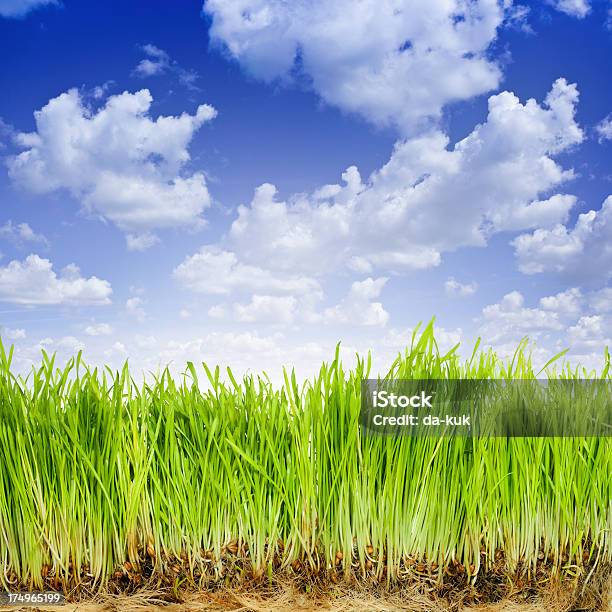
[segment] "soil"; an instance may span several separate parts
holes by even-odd
[[[472,587],[445,592],[443,596],[433,588],[429,591],[418,584],[388,592],[380,588],[339,584],[306,592],[292,581],[272,586],[261,584],[248,587],[191,592],[164,589],[155,591],[143,587],[130,594],[99,595],[60,606],[30,607],[0,607],[0,611],[45,612],[143,612],[148,611],[171,612],[229,611],[236,612],[295,612],[319,610],[334,612],[391,612],[395,611],[416,612],[612,612],[612,578],[609,571],[593,578],[586,587],[573,582],[549,583],[537,591],[510,585],[507,596],[490,603],[477,603],[478,595]]]

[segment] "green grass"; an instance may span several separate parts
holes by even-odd
[[[246,377],[238,382],[228,370],[225,384],[219,370],[189,364],[179,383],[166,370],[152,383],[136,383],[125,366],[120,372],[88,369],[77,355],[63,370],[55,367],[54,358],[43,354],[42,365],[24,380],[11,373],[12,350],[0,349],[0,579],[40,588],[48,571],[66,585],[77,582],[73,568],[87,567],[100,587],[126,559],[138,568],[143,548],[155,551],[156,569],[163,571],[173,555],[184,558],[190,574],[220,576],[227,570],[227,557],[237,546],[248,558],[256,575],[287,570],[298,560],[302,568],[315,573],[335,566],[339,572],[373,573],[380,579],[393,580],[409,571],[410,559],[438,564],[437,573],[461,563],[473,574],[493,564],[502,550],[506,568],[534,568],[543,555],[554,566],[570,565],[579,573],[584,559],[611,561],[612,438],[446,438],[365,436],[359,428],[360,383],[369,373],[369,359],[360,359],[353,371],[345,371],[337,354],[313,379],[300,385],[289,371],[279,390],[262,377]],[[388,375],[400,378],[535,378],[536,373],[523,343],[508,363],[477,347],[467,361],[462,361],[455,350],[441,355],[430,323],[392,365]],[[547,367],[547,375],[577,379],[596,375],[566,366],[556,371]],[[608,353],[600,377],[610,378]]]

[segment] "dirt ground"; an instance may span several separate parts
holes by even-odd
[[[612,579],[609,579],[603,590],[577,597],[576,593],[563,588],[555,587],[536,595],[517,592],[504,601],[488,604],[466,606],[461,602],[462,597],[459,592],[455,601],[443,600],[409,589],[393,594],[373,594],[363,590],[339,589],[319,595],[300,593],[290,586],[279,588],[267,593],[260,590],[230,590],[217,593],[199,593],[182,596],[182,603],[168,603],[152,592],[141,591],[133,595],[101,596],[86,602],[36,608],[26,607],[0,607],[1,611],[44,612],[143,612],[147,611],[172,612],[199,612],[203,611],[222,612],[281,612],[285,611],[296,612],[318,610],[334,612],[390,612],[394,611],[419,612],[612,612]]]

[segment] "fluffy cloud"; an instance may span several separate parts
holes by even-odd
[[[37,243],[46,246],[48,245],[48,241],[44,235],[35,233],[28,223],[23,222],[15,225],[10,219],[4,225],[0,226],[0,238],[6,239],[18,244],[29,243]]]
[[[211,202],[203,173],[185,173],[184,166],[190,160],[188,146],[195,132],[217,114],[210,105],[200,105],[194,115],[162,116],[152,119],[149,113],[153,98],[147,89],[110,96],[101,108],[90,108],[77,90],[73,89],[51,100],[35,114],[36,132],[17,134],[16,140],[26,150],[8,160],[10,176],[25,189],[37,193],[47,193],[64,189],[81,201],[86,211],[108,219],[129,234],[130,248],[143,248],[155,242],[150,230],[158,228],[199,226],[203,221],[201,215]]]
[[[145,302],[141,297],[136,296],[130,298],[126,300],[125,308],[127,313],[138,321],[143,322],[146,318],[146,312],[143,306]]]
[[[567,336],[567,340],[570,347],[575,350],[591,350],[601,352],[605,346],[611,346],[612,342],[606,334],[610,331],[610,327],[606,323],[601,315],[582,316],[574,326],[569,327]]]
[[[147,231],[146,233],[134,235],[135,234],[126,234],[126,244],[129,251],[143,251],[153,246],[159,242],[159,237]]]
[[[26,338],[26,331],[21,328],[11,329],[13,328],[0,328],[0,337],[10,340],[21,340]]]
[[[252,322],[263,323],[288,324],[294,320],[298,303],[295,297],[291,296],[281,296],[253,295],[250,303],[246,304],[235,304],[234,309],[237,320],[241,322],[254,323]]]
[[[599,136],[599,141],[602,142],[606,140],[612,140],[612,113],[606,117],[596,126],[596,130]]]
[[[599,369],[603,364],[604,347],[612,345],[612,319],[607,315],[610,296],[600,291],[585,294],[577,288],[571,288],[554,295],[543,297],[539,300],[539,307],[529,308],[524,305],[524,296],[516,291],[509,293],[498,303],[483,308],[479,333],[501,356],[511,356],[522,337],[527,336],[537,344],[530,346],[536,367],[540,367],[555,354],[565,349],[569,350],[567,357],[574,367],[579,363],[590,369]]]
[[[478,286],[476,282],[465,283],[465,284],[459,282],[452,277],[446,280],[444,285],[446,294],[450,296],[466,297],[474,294],[477,290]]]
[[[556,9],[570,16],[578,18],[584,18],[590,11],[590,0],[548,0],[548,3],[552,5]]]
[[[123,358],[127,356],[128,352],[124,344],[119,341],[115,341],[110,348],[104,351],[105,356],[110,358],[115,357]]]
[[[27,15],[29,12],[46,5],[52,5],[57,4],[57,0],[3,0],[0,4],[0,16],[8,18],[21,18]]]
[[[532,339],[538,337],[543,330],[561,330],[563,327],[558,312],[536,308],[524,308],[524,297],[519,291],[512,291],[504,296],[500,302],[485,307],[482,312],[483,322],[480,329],[480,333],[490,344],[515,343],[524,335],[529,335]]]
[[[142,50],[146,57],[139,62],[134,70],[134,75],[144,78],[170,73],[175,75],[179,80],[183,84],[190,88],[195,88],[194,84],[198,77],[197,73],[182,68],[176,61],[172,60],[167,52],[152,44],[147,44],[142,46]]]
[[[389,319],[389,314],[385,310],[382,303],[374,300],[379,297],[388,279],[383,277],[375,279],[370,278],[352,283],[349,293],[339,304],[334,307],[326,309],[323,314],[323,320],[328,323],[337,324],[345,324],[371,326],[385,326]]]
[[[612,312],[612,288],[608,287],[592,293],[590,297],[589,302],[594,311],[598,313],[608,313]]]
[[[592,210],[579,216],[573,228],[569,230],[565,225],[559,224],[550,229],[539,229],[530,234],[524,234],[517,237],[513,242],[521,271],[527,274],[534,274],[544,272],[554,272],[593,283],[604,283],[612,277],[612,251],[609,246],[612,241],[612,196],[608,196],[599,212]]]
[[[54,270],[51,262],[36,255],[29,255],[23,262],[14,260],[4,267],[0,267],[0,301],[22,304],[38,305],[47,304],[109,304],[112,291],[110,283],[93,276],[89,278],[83,278],[80,274],[78,267],[73,264],[66,266],[58,275]]]
[[[496,88],[501,78],[500,68],[488,56],[487,52],[504,17],[504,3],[493,0],[430,2],[423,0],[366,0],[356,3],[351,0],[300,2],[286,2],[282,0],[207,0],[204,9],[212,19],[210,34],[213,41],[220,45],[252,75],[263,80],[302,78],[310,84],[323,100],[344,110],[357,113],[378,124],[396,124],[406,131],[440,118],[442,106],[452,101],[468,99]]]
[[[316,280],[303,276],[275,276],[268,270],[240,262],[234,253],[213,247],[202,247],[199,252],[186,258],[174,271],[174,277],[186,288],[198,293],[224,295],[234,291],[253,292],[262,292],[300,294],[320,294],[320,285]]]
[[[224,317],[226,313],[226,311],[223,305],[213,305],[208,309],[207,313],[210,318],[216,319],[220,319]]]
[[[233,318],[242,323],[262,323],[282,325],[289,325],[294,323],[366,326],[385,326],[389,317],[381,302],[375,301],[379,296],[388,279],[383,277],[376,279],[368,278],[362,281],[353,282],[346,296],[333,306],[322,308],[319,304],[323,297],[316,284],[311,291],[302,291],[302,287],[293,295],[264,295],[255,293],[247,303],[233,303]],[[224,318],[228,311],[224,305],[219,304],[211,307],[208,311],[209,317],[219,319]],[[267,287],[275,287],[274,282]]]
[[[111,326],[106,323],[98,323],[100,324],[95,324],[85,327],[85,333],[90,336],[106,336],[111,335],[113,331]]]
[[[168,71],[171,63],[168,53],[152,44],[147,44],[142,47],[142,49],[147,57],[139,62],[134,71],[135,74],[141,77],[146,77],[158,75]]]
[[[451,148],[445,135],[437,131],[397,143],[389,161],[364,182],[356,167],[349,167],[342,175],[343,183],[323,186],[309,194],[297,194],[284,201],[278,198],[274,185],[264,184],[258,188],[250,205],[240,207],[222,248],[232,253],[232,263],[223,264],[219,282],[208,278],[205,282],[227,284],[243,261],[250,263],[244,283],[251,284],[267,267],[279,274],[323,275],[344,268],[368,275],[377,270],[385,274],[428,268],[439,264],[443,253],[465,246],[484,246],[493,233],[554,226],[565,221],[575,201],[575,196],[556,194],[540,198],[574,176],[572,170],[562,168],[554,159],[555,155],[580,142],[584,136],[573,118],[579,93],[575,86],[559,78],[541,106],[533,98],[523,104],[513,93],[503,92],[490,98],[488,119]],[[198,271],[211,266],[207,249],[196,257]]]
[[[571,288],[552,296],[544,297],[540,299],[540,305],[544,310],[553,311],[563,315],[576,315],[581,311],[583,303],[583,296],[580,288]]]

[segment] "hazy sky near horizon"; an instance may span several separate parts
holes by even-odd
[[[606,0],[495,1],[351,0],[219,0],[171,2],[167,0],[0,0],[0,325],[3,342],[16,344],[15,366],[23,372],[39,360],[40,350],[57,351],[62,360],[82,349],[88,362],[118,365],[128,358],[135,369],[149,371],[169,363],[179,370],[187,360],[230,365],[239,372],[267,370],[278,381],[281,365],[295,366],[300,375],[311,374],[340,341],[347,356],[370,349],[382,370],[408,342],[414,326],[435,316],[443,349],[462,340],[466,355],[477,336],[506,356],[528,335],[538,364],[567,347],[571,362],[597,368],[612,337],[612,5]]]

